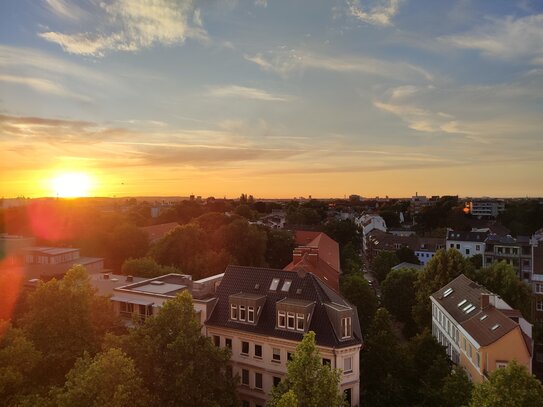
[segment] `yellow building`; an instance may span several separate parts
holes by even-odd
[[[531,372],[533,347],[532,336],[532,325],[526,321],[518,310],[514,310],[498,296],[463,275],[461,275],[430,296],[432,307],[432,333],[441,344],[446,347],[447,353],[453,362],[464,367],[473,382],[482,382],[493,371],[498,368],[505,367],[510,361],[514,360],[523,365]]]

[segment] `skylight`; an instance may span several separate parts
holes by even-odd
[[[465,312],[468,314],[472,312],[476,307],[475,305],[471,305]]]
[[[458,307],[460,307],[466,303],[468,301],[465,299],[463,300],[458,303]]]
[[[481,321],[485,320],[488,316],[489,315],[484,314],[486,315],[481,316],[480,319]]]
[[[490,329],[493,331],[494,331],[500,327],[500,324],[496,324]]]
[[[280,279],[278,278],[274,278],[271,283],[269,288],[271,291],[275,291],[277,288],[279,284]]]
[[[454,290],[452,288],[449,288],[443,293],[443,297],[446,297],[450,295]]]
[[[292,280],[285,280],[281,289],[281,291],[286,292],[288,292],[292,283]]]
[[[466,311],[468,310],[466,309],[469,309],[472,305],[473,304],[469,303],[461,310]]]

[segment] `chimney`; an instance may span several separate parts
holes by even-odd
[[[126,280],[126,282],[133,282],[133,276],[131,275],[127,275]]]
[[[481,293],[480,297],[480,301],[481,309],[482,310],[486,309],[490,304],[490,296],[489,294]]]

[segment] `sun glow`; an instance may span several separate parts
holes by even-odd
[[[57,176],[51,180],[51,184],[55,196],[64,198],[85,197],[89,196],[94,183],[92,178],[87,173],[81,173],[71,172],[69,173],[64,173]]]

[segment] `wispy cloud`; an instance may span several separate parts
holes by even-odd
[[[73,2],[69,4],[64,0],[45,0],[50,10],[55,14],[60,17],[65,18],[72,20],[77,20],[81,18],[85,13],[82,9],[75,4]]]
[[[433,75],[424,69],[404,62],[396,62],[366,57],[337,56],[314,53],[309,51],[297,50],[281,49],[264,53],[259,53],[255,55],[244,55],[245,59],[256,64],[265,70],[277,73],[284,76],[292,72],[298,72],[308,69],[317,69],[335,72],[346,73],[360,73],[399,79],[412,78],[423,78],[427,81],[433,81]]]
[[[528,61],[534,64],[543,65],[543,14],[539,14],[518,18],[508,17],[504,19],[500,20],[495,19],[484,25],[469,32],[457,35],[442,37],[441,40],[460,48],[473,49],[481,51],[485,56],[516,61],[523,62]]]
[[[222,98],[226,97],[241,98],[266,101],[285,101],[290,100],[288,96],[274,94],[264,90],[256,88],[234,85],[226,85],[228,86],[210,87],[208,93],[210,96]]]
[[[267,0],[255,0],[255,5],[258,6],[266,8],[267,6]]]
[[[89,102],[91,99],[86,96],[69,91],[62,86],[58,84],[48,80],[40,78],[8,75],[0,75],[0,82],[16,84],[22,85],[38,92],[76,99],[82,101]]]
[[[100,3],[96,10],[96,22],[97,28],[95,32],[84,32],[69,34],[52,31],[40,33],[40,37],[60,45],[69,53],[99,57],[110,51],[137,51],[157,44],[168,45],[181,44],[188,38],[208,41],[208,36],[203,26],[200,12],[192,0],[175,1],[171,0],[115,0],[110,3]]]
[[[364,3],[369,3],[368,6],[363,7],[358,0],[347,0],[350,14],[359,20],[373,25],[388,26],[392,25],[391,19],[396,15],[399,10],[401,0],[379,0],[367,1]]]

